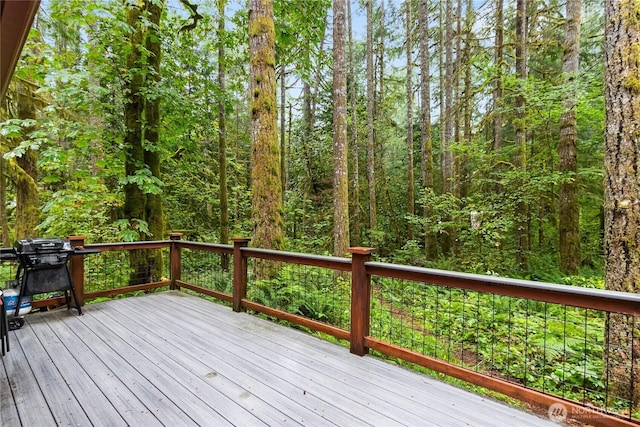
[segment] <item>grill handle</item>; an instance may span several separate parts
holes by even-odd
[[[14,261],[18,259],[17,255],[16,254],[12,249],[11,252],[0,252],[0,261]]]

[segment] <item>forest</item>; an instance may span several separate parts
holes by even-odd
[[[633,292],[640,286],[640,143],[640,8],[637,1],[599,0],[310,0],[43,0],[0,108],[0,233],[4,248],[25,236],[85,236],[88,243],[166,240],[170,232],[183,234],[184,240],[228,244],[232,237],[249,238],[252,247],[345,257],[350,247],[375,248],[374,261]],[[550,304],[421,283],[417,286],[379,277],[373,285],[372,333],[415,352],[433,344],[432,356],[460,361],[524,385],[638,418],[640,403],[640,353],[635,316],[609,310],[593,310],[557,303]],[[252,260],[252,298],[260,304],[342,327],[348,308],[350,280],[328,271],[300,275],[297,267]],[[165,271],[162,252],[132,250],[113,264],[128,285],[152,283]],[[233,287],[226,255],[217,266],[196,258],[189,260],[194,271],[221,274],[211,285],[221,292]],[[319,304],[297,302],[302,289]],[[402,327],[410,317],[421,326]],[[463,358],[472,346],[473,360]]]
[[[407,264],[604,288],[605,244],[605,6],[603,0],[517,0],[465,0],[277,1],[189,0],[47,0],[42,3],[0,113],[0,221],[4,247],[25,236],[84,235],[91,242],[160,240],[171,231],[183,232],[188,240],[228,243],[230,236],[253,237],[253,246],[343,256],[349,246],[375,247],[377,259]],[[273,15],[261,15],[263,5],[271,5]]]

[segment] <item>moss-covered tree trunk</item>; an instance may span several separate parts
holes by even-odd
[[[161,48],[159,29],[163,3],[157,0],[147,0],[145,7],[146,8],[149,25],[146,35],[145,46],[148,53],[147,58],[147,71],[146,88],[147,98],[144,109],[145,124],[144,133],[144,162],[155,179],[160,180],[160,158],[159,137],[160,115],[160,97],[158,87],[160,80]],[[164,222],[162,198],[161,193],[147,193],[146,197],[145,216],[149,229],[149,239],[154,240],[160,240],[164,238]],[[164,263],[161,250],[155,250],[148,258],[147,262],[150,268],[151,277],[149,279],[153,281],[159,280],[164,268]]]
[[[605,0],[605,109],[606,113],[605,152],[605,282],[607,289],[638,293],[640,289],[640,182],[637,175],[640,162],[640,146],[637,139],[640,134],[640,46],[640,7],[635,0]],[[625,399],[630,400],[633,414],[640,400],[640,335],[637,318],[612,313],[607,320],[605,374],[610,389],[608,395],[614,400]]]
[[[453,40],[454,36],[453,25],[453,0],[447,0],[442,2],[444,5],[444,16],[441,15],[441,24],[444,38],[441,41],[441,56],[444,56],[444,73],[440,82],[444,103],[441,108],[443,114],[441,120],[442,133],[441,152],[441,160],[442,194],[454,194],[455,190],[454,161],[454,156],[452,144],[454,138],[453,131],[453,97],[454,75]],[[455,237],[453,227],[447,227],[446,231],[440,235],[440,242],[443,253],[448,255],[451,251]],[[446,217],[447,222],[451,221],[451,217]]]
[[[577,169],[577,129],[576,106],[577,93],[572,87],[575,83],[579,67],[581,0],[568,0],[566,4],[566,31],[563,62],[563,72],[565,76],[565,84],[570,86],[564,101],[561,122],[559,149],[559,170],[565,175],[564,180],[560,182],[559,197],[559,221],[560,227],[559,234],[560,267],[566,274],[577,274],[581,259],[580,248],[579,212]]]
[[[37,152],[29,148],[25,151],[23,155],[17,158],[12,173],[15,179],[16,193],[16,208],[15,239],[22,239],[26,237],[34,237],[36,233],[35,229],[39,222],[39,210],[37,180],[38,171],[37,168]],[[17,90],[17,96],[18,98],[17,109],[18,118],[22,120],[31,119],[36,120],[36,109],[34,101],[34,88],[27,83],[19,83]],[[24,129],[25,135],[29,133],[30,129]]]
[[[127,10],[127,23],[131,29],[129,37],[130,50],[126,60],[127,72],[125,83],[125,129],[124,136],[125,158],[125,173],[127,178],[132,178],[143,168],[145,163],[143,142],[142,115],[144,108],[144,99],[141,92],[144,80],[142,59],[143,39],[142,10],[139,4],[130,4]],[[136,182],[129,180],[124,187],[124,217],[129,220],[132,226],[146,221],[145,195],[142,189]],[[132,285],[149,282],[151,273],[145,251],[130,251],[130,266],[132,270],[129,282]]]
[[[252,157],[252,219],[254,226],[253,245],[260,248],[279,249],[284,248],[284,241],[282,213],[282,191],[280,175],[280,153],[278,139],[275,67],[275,36],[273,0],[250,0],[249,5],[250,86],[250,106]],[[261,264],[256,270],[257,277],[269,277],[275,272],[265,264]]]
[[[347,255],[350,243],[349,232],[348,170],[347,129],[346,43],[346,6],[344,0],[333,0],[334,19],[333,24],[333,101],[334,105],[333,114],[333,156],[334,216],[333,220],[334,242],[334,255],[342,257]]]

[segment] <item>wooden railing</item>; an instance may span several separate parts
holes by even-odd
[[[518,399],[592,425],[639,425],[633,413],[637,403],[634,376],[638,369],[635,350],[639,343],[632,333],[629,349],[630,390],[623,396],[616,397],[606,384],[602,404],[597,404],[600,394],[583,384],[585,398],[580,400],[569,394],[560,397],[545,390],[546,377],[541,388],[527,382],[541,379],[528,375],[525,361],[524,375],[499,372],[493,367],[483,368],[477,341],[486,330],[509,324],[509,340],[530,341],[524,348],[524,361],[532,354],[544,352],[543,363],[547,362],[547,325],[556,322],[564,329],[566,350],[568,329],[576,325],[567,318],[567,310],[579,310],[585,321],[580,337],[568,337],[585,341],[583,346],[592,345],[591,314],[597,318],[596,335],[600,335],[612,315],[627,315],[633,324],[640,312],[640,295],[498,277],[459,273],[370,261],[374,250],[370,248],[351,248],[351,259],[268,250],[248,247],[249,239],[236,238],[231,246],[182,241],[176,232],[166,241],[107,244],[86,244],[82,237],[71,237],[73,245],[100,250],[104,253],[137,250],[169,250],[170,277],[151,283],[133,286],[122,285],[101,290],[92,289],[93,274],[85,268],[85,261],[79,256],[72,257],[71,270],[80,301],[164,287],[188,289],[226,302],[236,311],[251,310],[347,341],[352,353],[360,355],[373,351],[409,362]],[[294,302],[292,311],[250,298],[253,292],[273,283],[257,277],[252,264],[263,261],[277,263],[282,268],[299,268],[299,276],[291,280],[287,277],[272,286],[285,288],[294,282],[298,285],[319,276],[318,271],[328,272],[322,277],[334,283],[350,282],[348,324],[333,324],[319,316],[308,316],[302,302]],[[223,290],[210,286],[215,280],[190,278],[196,269],[202,273],[224,264],[230,257],[232,261],[227,274],[232,278],[232,285]],[[534,344],[541,332],[528,324],[539,320],[543,322],[545,346]],[[372,307],[388,321],[384,326],[372,325]],[[34,301],[34,307],[62,304],[61,298]],[[465,361],[464,352],[472,341],[476,347],[472,362]],[[413,338],[404,341],[384,329],[398,329]],[[429,324],[426,308],[429,303],[435,307],[435,321]],[[468,341],[458,339],[456,334],[470,330],[474,336]],[[444,343],[430,353],[425,349],[427,341]],[[464,326],[456,332],[451,327],[461,314]],[[564,311],[564,319],[547,315],[557,308]],[[609,356],[608,337],[602,336],[605,355]],[[438,332],[438,324],[450,327],[448,335]],[[442,345],[450,347],[448,355],[442,356]],[[193,260],[208,253],[214,258]],[[507,307],[504,313],[497,311],[498,304]],[[462,311],[451,314],[454,306],[462,307]],[[413,344],[417,335],[423,346]],[[588,354],[580,356],[586,365]],[[608,370],[601,374],[609,381]],[[410,298],[405,298],[406,292],[414,292]],[[493,304],[492,313],[484,313]],[[535,366],[535,370],[544,370],[544,366]],[[621,407],[610,404],[614,399]],[[524,335],[515,335],[518,328]],[[501,322],[501,316],[509,319]]]

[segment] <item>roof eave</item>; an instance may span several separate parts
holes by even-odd
[[[34,17],[39,7],[40,0],[1,0],[0,9],[0,103],[4,98],[5,94],[31,27],[33,23]]]

